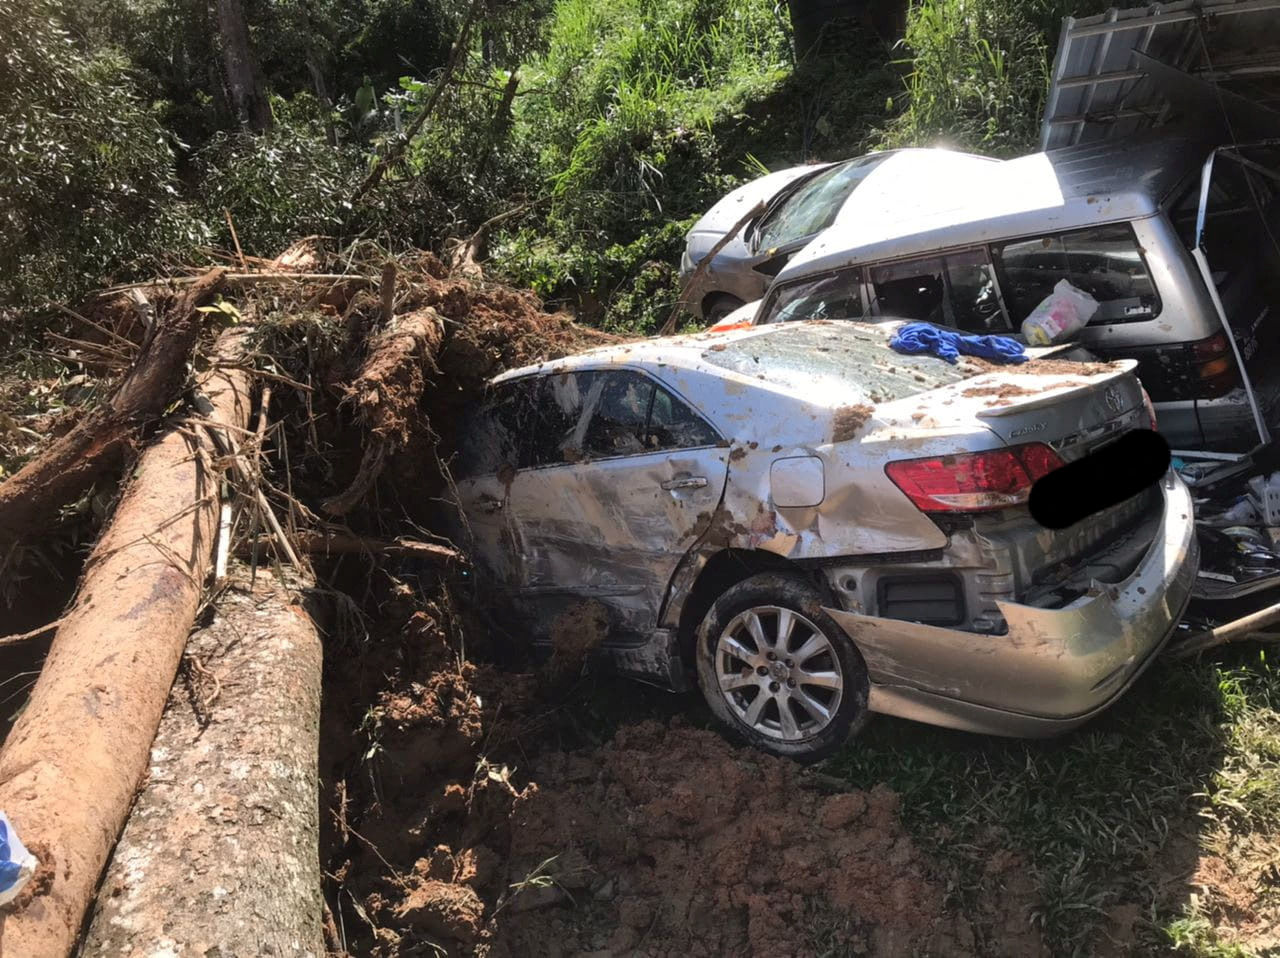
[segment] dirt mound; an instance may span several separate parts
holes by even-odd
[[[508,872],[512,884],[539,872],[555,883],[554,907],[523,910],[515,906],[499,917],[494,955],[573,955],[583,953],[670,955],[857,953],[900,954],[922,947],[935,954],[957,939],[958,926],[944,914],[944,886],[902,828],[897,796],[885,788],[824,795],[805,787],[800,766],[748,749],[735,749],[713,733],[676,723],[669,727],[651,721],[622,729],[611,744],[591,753],[547,755],[532,772],[544,786],[516,810]],[[833,916],[827,941],[797,940],[796,928],[822,925],[813,918],[826,912]]]
[[[1008,855],[992,859],[989,871],[1006,894],[989,909],[960,913],[947,900],[947,876],[924,856],[902,825],[898,796],[884,787],[824,794],[800,766],[747,749],[676,719],[669,725],[648,721],[624,728],[602,748],[537,756],[527,773],[541,784],[517,787],[506,767],[480,761],[472,778],[440,789],[414,782],[412,825],[378,847],[417,851],[400,875],[391,857],[363,898],[371,923],[377,927],[375,943],[358,951],[391,956],[415,953],[429,943],[455,954],[507,956],[638,955],[973,954],[1038,955],[1046,949],[1026,917],[1035,895],[1025,864]],[[401,801],[384,792],[381,815],[395,818]],[[438,762],[443,750],[421,748],[412,754]]]

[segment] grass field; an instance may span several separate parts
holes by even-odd
[[[1023,855],[1038,884],[1042,903],[1035,916],[1055,954],[1093,954],[1117,940],[1115,953],[1218,955],[1280,954],[1280,674],[1260,646],[1232,648],[1198,662],[1159,662],[1113,710],[1079,731],[1047,742],[1013,741],[946,731],[898,720],[879,719],[829,763],[828,772],[863,787],[882,781],[901,793],[907,823],[922,843],[956,867],[958,906],[973,896],[1000,894],[982,883],[983,865],[995,845]]]

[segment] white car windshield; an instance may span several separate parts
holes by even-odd
[[[830,226],[844,202],[865,177],[890,154],[885,153],[861,157],[836,164],[812,177],[779,204],[767,217],[757,231],[755,249],[764,250],[784,246],[794,241],[814,234]]]

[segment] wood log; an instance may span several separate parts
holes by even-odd
[[[0,954],[29,958],[67,955],[74,945],[101,874],[148,764],[149,750],[199,604],[210,564],[214,527],[219,505],[219,478],[213,466],[214,447],[207,430],[176,423],[144,451],[112,519],[87,562],[76,599],[60,625],[30,699],[0,751],[0,804],[25,842],[40,849],[38,856],[52,877],[24,905],[5,915],[0,934]],[[248,426],[249,374],[217,365],[242,360],[249,330],[236,326],[221,335],[213,353],[214,365],[196,392],[208,400],[208,420],[232,431]]]
[[[363,500],[382,471],[388,453],[409,438],[411,421],[425,386],[424,369],[433,367],[444,336],[444,321],[434,309],[426,307],[412,313],[396,316],[371,344],[369,354],[349,390],[358,421],[369,428],[371,434],[366,444],[357,473],[348,488],[325,501],[321,507],[331,515],[346,515]]]
[[[229,576],[230,588],[218,597],[212,622],[193,633],[187,644],[184,679],[174,683],[151,753],[149,776],[112,856],[80,955],[145,958],[156,954],[318,956],[324,955],[319,850],[318,764],[322,647],[317,628],[300,603],[298,593],[313,584],[297,576],[287,583],[259,574],[251,589],[249,569],[233,563]]]
[[[224,286],[224,273],[215,269],[196,280],[177,302],[144,347],[110,398],[83,417],[71,430],[0,485],[0,556],[6,553],[14,543],[37,532],[55,518],[59,509],[78,498],[93,482],[114,465],[123,443],[136,436],[147,421],[157,419],[175,398],[186,379],[188,364],[200,330],[202,314],[196,310]]]

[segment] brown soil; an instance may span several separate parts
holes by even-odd
[[[962,397],[971,398],[985,397],[1006,398],[1035,395],[1036,391],[1017,384],[1007,382],[991,385],[970,387],[961,393]]]
[[[874,408],[866,404],[857,404],[837,409],[834,416],[833,442],[841,442],[853,438],[861,429],[874,413]]]

